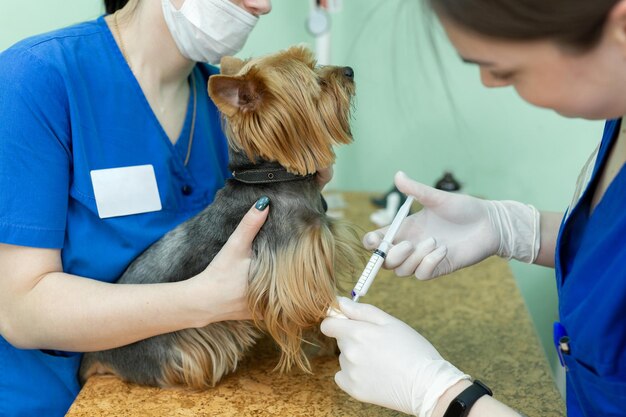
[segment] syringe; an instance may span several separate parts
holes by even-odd
[[[404,203],[399,209],[383,239],[379,246],[374,251],[364,270],[351,293],[353,301],[357,302],[361,296],[365,295],[373,282],[375,277],[382,265],[394,238],[402,222],[409,212],[411,205],[413,201],[413,197],[408,197]]]

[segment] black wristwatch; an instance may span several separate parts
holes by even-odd
[[[460,393],[450,404],[445,412],[444,417],[463,417],[467,416],[471,408],[478,399],[485,395],[493,396],[493,392],[484,384],[478,380],[474,380],[473,384]]]

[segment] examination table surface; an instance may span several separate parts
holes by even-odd
[[[382,270],[362,302],[374,304],[411,325],[432,342],[442,355],[462,370],[490,386],[496,398],[530,417],[565,416],[564,403],[551,377],[549,365],[533,329],[526,307],[506,261],[493,257],[479,264],[432,281],[421,282],[410,278],[397,278],[390,271]],[[341,391],[334,382],[334,375],[339,369],[337,356],[312,358],[313,375],[293,371],[283,375],[273,371],[278,356],[270,343],[261,342],[233,374],[226,376],[215,388],[200,392],[151,388],[126,383],[109,376],[92,377],[86,383],[66,416],[73,417],[170,416],[293,416],[357,417],[402,416],[406,414],[358,402]],[[347,207],[335,209],[343,212],[345,218],[359,225],[362,233],[376,228],[369,220],[369,214],[376,209],[369,202],[369,193],[341,193]]]

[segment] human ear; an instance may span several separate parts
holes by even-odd
[[[609,33],[613,39],[626,48],[626,0],[619,0],[613,7],[609,13],[606,24]]]

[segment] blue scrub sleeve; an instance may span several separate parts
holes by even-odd
[[[64,240],[69,191],[71,154],[68,103],[64,80],[56,70],[27,49],[13,49],[0,54],[0,243],[47,248],[62,248]]]

